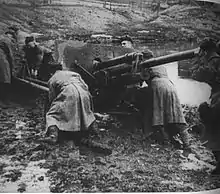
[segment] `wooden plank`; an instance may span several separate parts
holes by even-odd
[[[14,80],[28,85],[30,86],[38,89],[45,92],[49,92],[49,88],[46,87],[32,82],[30,81],[15,77],[14,76]]]
[[[42,81],[37,79],[29,78],[31,77],[26,77],[25,79],[31,82],[33,82],[42,86],[47,87],[48,87],[48,86],[47,82]]]

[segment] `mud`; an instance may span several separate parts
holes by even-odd
[[[30,193],[35,192],[46,192],[46,193],[50,192],[49,185],[49,181],[47,176],[46,178],[46,174],[48,170],[49,169],[40,168],[40,164],[41,165],[46,162],[44,160],[40,160],[36,162],[31,161],[27,164],[22,163],[24,162],[17,161],[10,157],[6,158],[2,158],[1,163],[1,165],[5,165],[6,166],[2,168],[3,173],[1,176],[1,182],[0,184],[1,192],[7,193],[26,192]]]
[[[114,117],[106,115],[103,119],[99,118],[98,124],[100,131],[92,140],[103,145],[110,147],[113,151],[111,155],[101,153],[83,146],[76,145],[69,141],[65,141],[57,145],[50,145],[39,140],[43,137],[44,129],[43,109],[42,96],[36,90],[34,95],[28,96],[29,100],[23,96],[17,97],[10,101],[10,106],[2,108],[0,112],[1,120],[1,127],[0,134],[1,138],[0,163],[0,190],[3,192],[126,192],[195,191],[201,191],[219,188],[220,184],[220,179],[210,175],[210,171],[215,167],[215,161],[210,151],[203,147],[199,147],[200,143],[195,137],[195,132],[191,133],[195,151],[194,155],[183,155],[183,151],[175,149],[171,147],[164,147],[150,140],[144,140],[141,131],[136,125],[137,121],[132,121],[122,117]],[[185,107],[185,114],[188,122],[193,124],[196,117],[196,108]]]

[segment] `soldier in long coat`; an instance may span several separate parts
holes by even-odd
[[[46,114],[46,127],[47,135],[50,141],[54,143],[58,142],[59,138],[59,131],[77,132],[82,131],[88,131],[92,125],[95,121],[95,117],[93,111],[93,107],[92,100],[87,84],[83,81],[81,77],[78,73],[66,70],[57,70],[53,76],[52,76],[48,82],[49,90],[49,108]]]
[[[200,105],[198,110],[200,114],[200,118],[205,126],[204,140],[208,140],[207,147],[211,149],[216,158],[217,162],[217,168],[211,173],[216,174],[220,174],[220,140],[219,142],[220,136],[220,121],[219,117],[220,113],[220,56],[218,53],[218,42],[217,44],[211,39],[205,39],[200,46],[201,52],[204,54],[203,59],[205,70],[200,64],[200,69],[194,72],[195,76],[201,80],[199,81],[203,81],[207,83],[211,86],[211,90],[210,103],[205,102]]]
[[[150,101],[147,108],[148,114],[148,118],[154,131],[158,131],[162,135],[164,140],[163,143],[168,143],[170,139],[173,144],[177,146],[174,136],[180,134],[183,145],[186,149],[190,148],[189,136],[186,130],[186,122],[184,117],[183,112],[178,95],[176,89],[174,85],[169,78],[165,67],[161,66],[156,67],[152,67],[147,70],[148,76],[145,76],[148,84],[149,89]]]
[[[11,31],[7,31],[5,34],[0,37],[0,96],[1,100],[5,101],[7,98],[8,88],[9,90],[12,78],[12,71],[14,66],[14,62],[13,49],[12,50],[14,38],[15,34]]]
[[[50,63],[53,63],[54,61],[53,55],[51,50],[44,47],[45,46],[38,45],[40,44],[36,42],[33,36],[28,36],[30,37],[26,37],[25,44],[23,48],[23,49],[25,56],[26,61],[30,72],[30,74],[32,77],[40,79],[44,81],[48,81],[49,77],[48,70]]]

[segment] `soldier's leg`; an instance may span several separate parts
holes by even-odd
[[[46,132],[45,142],[46,141],[50,143],[57,143],[59,139],[58,140],[59,136],[59,128],[55,125],[51,125],[53,126],[49,126]]]
[[[8,83],[0,83],[0,99],[3,103],[7,103],[9,99],[10,95],[9,96],[10,88],[10,84]]]
[[[180,139],[183,143],[183,148],[190,148],[190,136],[186,129],[186,125],[184,124],[177,124],[171,123],[173,124],[168,124],[167,127],[166,127],[169,132],[170,138],[170,139],[172,143],[176,148],[180,148],[182,147],[180,143],[180,142],[177,141],[174,137],[178,134],[180,135]]]
[[[5,87],[5,83],[1,83],[0,81],[0,100],[4,100],[5,98],[5,90],[4,92]]]
[[[157,141],[158,141],[164,144],[169,144],[169,136],[167,132],[165,131],[165,127],[162,125],[156,125],[158,126],[153,126],[153,128],[156,134],[156,137]]]
[[[183,148],[188,149],[190,149],[191,144],[190,143],[190,136],[187,130],[187,126],[184,124],[178,124],[177,127],[180,137],[180,138],[183,143]]]

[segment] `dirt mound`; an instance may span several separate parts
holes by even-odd
[[[0,31],[3,31],[8,25],[15,24],[20,25],[23,30],[27,32],[31,31],[34,32],[41,33],[48,37],[53,38],[63,37],[64,34],[80,35],[84,35],[96,33],[107,33],[113,35],[121,35],[125,33],[146,40],[147,43],[149,39],[161,41],[192,40],[197,40],[197,38],[202,38],[206,36],[211,36],[216,38],[220,38],[220,16],[203,7],[186,5],[174,5],[160,12],[159,18],[150,9],[145,11],[133,10],[126,8],[118,8],[114,10],[110,10],[103,8],[103,4],[100,2],[87,2],[81,1],[67,2],[61,1],[59,5],[54,4],[49,6],[39,6],[35,8],[27,4],[1,4],[0,9]],[[146,33],[140,35],[137,31],[153,31],[154,35]]]
[[[25,31],[33,31],[43,33],[49,35],[58,35],[69,32],[73,34],[87,34],[105,32],[109,31],[109,24],[112,24],[112,22],[119,24],[127,25],[130,20],[126,15],[105,9],[101,7],[102,3],[95,5],[87,3],[87,5],[82,4],[82,5],[77,2],[72,4],[69,6],[65,5],[41,6],[35,8],[25,4],[1,4],[0,9],[0,29],[2,30],[6,29],[8,25],[14,24],[18,25]],[[132,13],[132,20],[136,17],[136,21],[140,19],[140,15]]]
[[[26,31],[30,31],[30,27],[28,25],[28,21],[30,21],[30,18],[33,17],[33,10],[31,10],[29,6],[25,5],[20,5],[22,6],[17,5],[13,5],[7,6],[9,5],[0,4],[0,33],[3,33],[9,25],[16,25],[20,26],[20,28]]]
[[[155,20],[149,23],[152,25],[160,26],[165,28],[168,29],[172,29],[172,31],[170,30],[166,35],[168,39],[172,37],[174,39],[182,39],[180,38],[187,40],[191,39],[202,38],[206,36],[211,36],[216,38],[220,38],[220,17],[216,14],[212,12],[208,9],[204,9],[203,7],[195,6],[177,5],[175,5],[161,12],[159,17]]]

